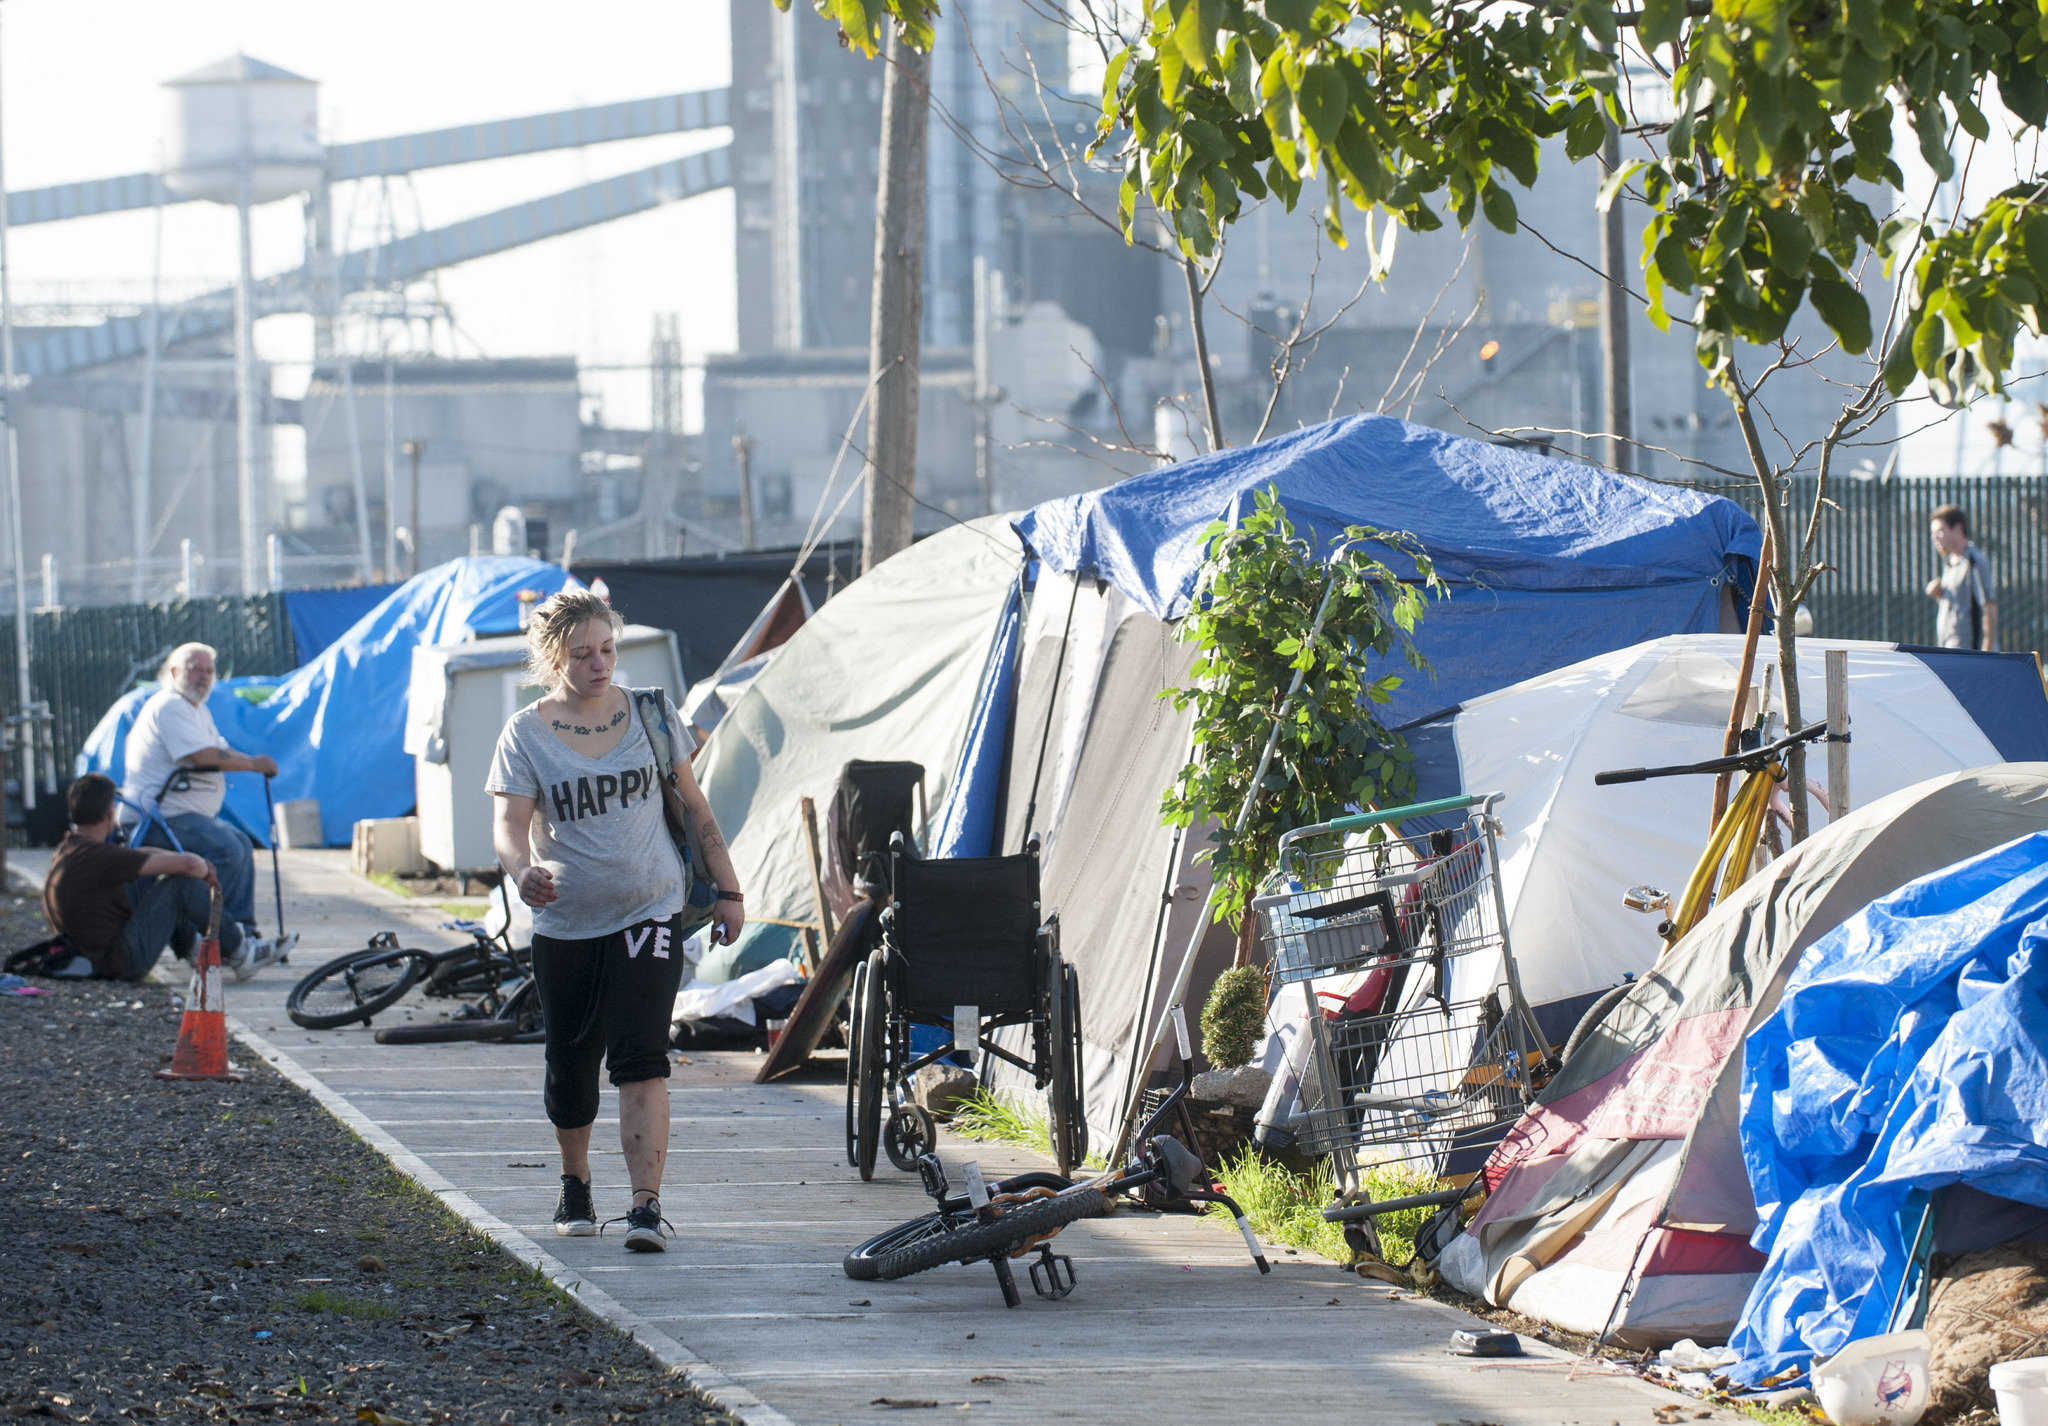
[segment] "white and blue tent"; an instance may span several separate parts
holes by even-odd
[[[1416,717],[1597,655],[1659,637],[1735,629],[1762,540],[1756,524],[1732,501],[1378,416],[1356,416],[1164,468],[1031,509],[1013,523],[1029,558],[1014,639],[997,639],[936,841],[940,856],[1016,852],[1033,832],[1044,839],[1044,904],[1061,915],[1063,951],[1081,975],[1088,1115],[1099,1144],[1146,1078],[1136,1043],[1152,1025],[1208,890],[1203,839],[1160,826],[1160,797],[1189,755],[1191,718],[1158,695],[1185,682],[1193,651],[1173,634],[1195,595],[1207,527],[1248,513],[1259,490],[1273,487],[1298,531],[1329,544],[1353,523],[1408,533],[1421,542],[1451,593],[1427,612],[1416,637],[1435,677],[1412,675],[1395,696],[1391,718]],[[1233,933],[1219,927],[1205,941],[1190,985],[1197,996],[1232,955]]]

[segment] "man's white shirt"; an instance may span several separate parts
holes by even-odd
[[[125,775],[121,795],[147,809],[182,760],[206,748],[229,749],[206,707],[194,704],[173,689],[162,689],[145,702],[129,732],[125,746]],[[165,817],[187,813],[217,816],[225,797],[224,773],[190,769],[190,790],[166,793],[160,809]]]

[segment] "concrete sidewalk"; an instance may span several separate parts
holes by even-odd
[[[1206,1221],[1133,1212],[1074,1225],[1059,1241],[1078,1265],[1079,1287],[1069,1299],[1005,1310],[988,1266],[949,1266],[896,1283],[856,1283],[843,1276],[839,1258],[854,1244],[929,1207],[914,1178],[885,1167],[866,1185],[844,1162],[841,1087],[832,1079],[754,1086],[755,1054],[695,1054],[675,1064],[674,1129],[664,1209],[677,1230],[665,1257],[628,1256],[617,1238],[557,1239],[549,1222],[558,1185],[552,1133],[541,1110],[539,1046],[377,1046],[366,1028],[308,1033],[284,1016],[284,996],[299,976],[386,928],[427,949],[458,944],[438,909],[411,904],[348,873],[342,852],[286,853],[287,921],[303,935],[292,962],[229,989],[229,1009],[245,1041],[470,1220],[630,1331],[755,1426],[873,1419],[890,1404],[928,1403],[980,1422],[1109,1421],[1145,1416],[1185,1423],[1366,1419],[1390,1423],[1646,1423],[1659,1406],[1681,1406],[1689,1418],[1736,1420],[1686,1399],[1546,1351],[1518,1361],[1479,1363],[1445,1354],[1452,1332],[1484,1325],[1463,1313],[1279,1249],[1271,1277],[1258,1276],[1235,1234]],[[630,1200],[615,1134],[617,1100],[607,1085],[592,1152],[599,1217],[623,1214]],[[1024,1151],[947,1139],[941,1150],[950,1167],[974,1157],[993,1175],[1038,1162]],[[413,997],[388,1021],[440,1015],[447,1006]]]

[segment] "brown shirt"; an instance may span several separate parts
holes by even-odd
[[[44,881],[42,904],[51,927],[71,949],[87,956],[98,976],[117,977],[122,969],[120,941],[131,912],[127,884],[139,876],[150,851],[119,846],[72,831],[68,832],[54,854]]]

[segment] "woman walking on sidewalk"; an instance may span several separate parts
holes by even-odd
[[[621,1141],[633,1191],[625,1241],[629,1250],[663,1252],[667,1241],[659,1201],[669,1133],[669,1022],[683,967],[678,918],[686,903],[686,871],[665,822],[664,795],[679,813],[717,888],[711,932],[719,944],[732,944],[743,926],[743,898],[726,845],[684,756],[676,759],[671,787],[660,786],[657,758],[628,689],[613,683],[619,617],[587,590],[565,590],[536,607],[527,633],[530,677],[549,692],[506,721],[486,787],[495,796],[494,843],[502,868],[534,915],[532,965],[545,1023],[545,1105],[562,1153],[562,1189],[554,1224],[564,1237],[597,1233],[588,1151],[599,1102],[597,1075],[602,1057],[619,1092]],[[664,693],[663,704],[671,729],[685,726]]]

